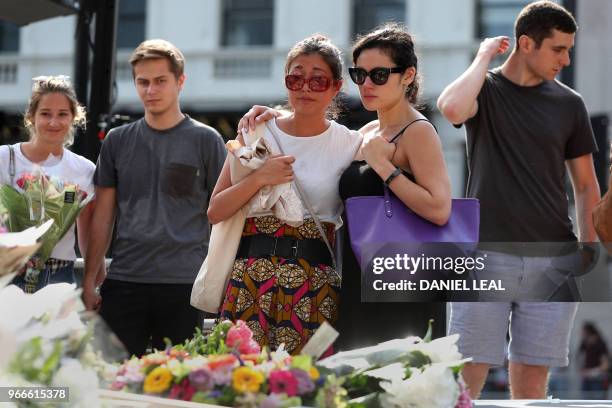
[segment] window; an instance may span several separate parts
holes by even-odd
[[[512,38],[514,34],[514,22],[519,13],[525,5],[531,2],[527,0],[480,0],[478,7],[478,37],[482,38],[500,36],[504,35]]]
[[[146,6],[146,0],[119,0],[117,32],[117,49],[132,49],[139,45],[145,38]]]
[[[353,34],[357,35],[366,33],[383,23],[391,21],[404,23],[406,16],[406,0],[353,0]]]
[[[0,21],[0,53],[15,53],[19,51],[19,37],[20,33],[19,26],[13,23],[6,21]]]
[[[222,16],[223,20],[222,35],[222,46],[229,46],[273,45],[274,11],[274,0],[222,0],[223,7]]]

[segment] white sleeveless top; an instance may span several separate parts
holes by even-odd
[[[343,207],[339,193],[339,178],[352,161],[362,142],[362,137],[359,132],[350,130],[334,121],[330,121],[330,126],[322,134],[306,137],[296,137],[283,132],[277,125],[275,120],[270,120],[269,124],[275,131],[285,155],[295,156],[295,161],[292,166],[295,175],[314,210],[321,221],[334,223],[338,229],[342,224],[341,215]],[[266,126],[265,131],[265,138],[275,145],[274,138]],[[269,212],[248,215],[253,216],[271,215],[273,213]],[[308,211],[304,205],[304,218],[310,218]]]

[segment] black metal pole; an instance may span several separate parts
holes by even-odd
[[[75,91],[78,100],[83,106],[87,106],[90,63],[90,25],[92,17],[91,0],[81,0],[78,4],[78,10],[77,23],[75,33],[75,50],[73,64],[73,74]],[[71,149],[78,154],[84,154],[85,145],[87,144],[85,130],[78,129],[75,135],[75,139]]]
[[[90,0],[80,0],[75,37],[74,72],[74,85],[78,100],[81,104],[86,105],[88,98],[88,90],[90,59],[90,22],[92,17]]]
[[[91,78],[88,126],[85,139],[86,143],[82,152],[84,156],[95,162],[99,153],[102,138],[106,132],[111,108],[111,100],[114,80],[115,68],[116,32],[118,15],[117,0],[95,0],[95,33],[93,53],[93,63],[91,69]]]

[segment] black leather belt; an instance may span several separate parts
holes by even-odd
[[[286,259],[295,260],[299,258],[303,258],[310,263],[321,263],[327,265],[332,265],[332,258],[326,245],[323,241],[316,239],[297,239],[289,237],[273,237],[266,235],[259,234],[251,236],[242,236],[237,254],[237,258],[262,257],[277,256]]]

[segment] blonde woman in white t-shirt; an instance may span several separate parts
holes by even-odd
[[[60,76],[35,77],[30,99],[24,117],[24,123],[30,135],[29,141],[8,146],[0,146],[0,184],[15,184],[22,175],[35,172],[37,168],[48,177],[55,177],[64,182],[74,183],[89,194],[93,194],[93,175],[95,164],[65,148],[73,141],[73,131],[75,126],[83,126],[85,122],[84,108],[78,103],[74,90],[66,77]],[[25,267],[13,282],[27,292],[32,293],[50,283],[74,282],[75,238],[74,226],[58,243],[53,250],[43,269],[37,273],[30,268],[27,274]],[[82,211],[77,220],[79,247],[83,255],[86,246],[88,228],[93,206],[93,201]],[[13,152],[13,161],[10,152],[11,148]]]
[[[208,211],[208,219],[214,224],[229,218],[245,205],[263,186],[284,184],[297,178],[321,223],[328,240],[333,246],[335,230],[341,225],[340,217],[342,206],[337,187],[339,178],[353,158],[361,143],[360,135],[329,119],[330,108],[342,85],[342,59],[340,51],[326,38],[320,35],[313,35],[296,44],[289,52],[285,68],[285,81],[291,113],[270,123],[266,138],[272,141],[274,132],[285,155],[269,158],[264,165],[236,184],[231,185],[229,167],[226,162],[212,195]],[[297,354],[324,321],[335,324],[338,314],[340,279],[333,268],[332,257],[311,215],[305,210],[305,221],[300,227],[291,227],[269,213],[248,214],[234,266],[220,314],[221,318],[246,321],[259,345],[276,349],[282,342],[290,353]]]

